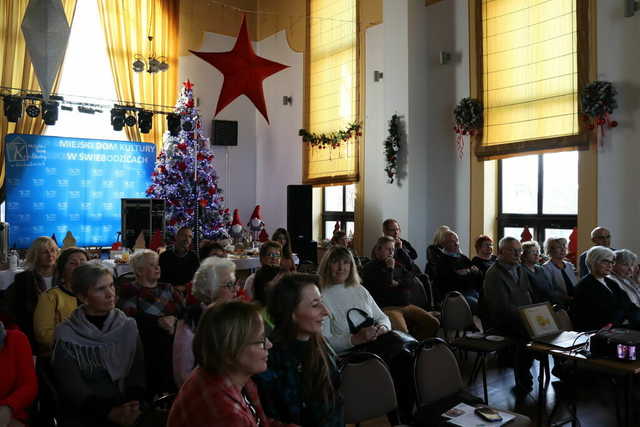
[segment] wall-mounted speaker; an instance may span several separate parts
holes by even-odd
[[[218,120],[213,120],[212,127],[211,144],[217,146],[238,146],[238,121]]]

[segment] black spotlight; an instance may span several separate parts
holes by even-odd
[[[193,130],[193,122],[189,120],[184,120],[186,121],[182,122],[182,129],[187,132],[189,132]]]
[[[113,108],[112,110],[111,108],[111,124],[114,130],[116,131],[120,131],[122,130],[125,123],[125,111],[121,109],[117,108]]]
[[[180,122],[180,118],[178,114],[173,113],[169,113],[167,116],[167,122],[168,130],[171,136],[176,137],[179,135],[181,125]]]
[[[136,118],[132,115],[128,115],[124,120],[125,124],[130,127],[135,125],[137,122]]]
[[[40,108],[35,104],[29,104],[26,108],[26,112],[29,117],[34,118],[38,117],[40,114]]]
[[[140,132],[144,134],[148,134],[152,127],[152,121],[153,113],[150,111],[140,110],[138,114],[138,123]]]
[[[42,115],[43,120],[46,125],[54,125],[58,119],[58,111],[59,103],[55,101],[46,101],[48,102],[43,102]]]
[[[4,105],[4,113],[7,118],[8,122],[17,123],[22,115],[22,98],[8,95],[3,97]]]

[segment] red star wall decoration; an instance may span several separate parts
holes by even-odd
[[[246,17],[244,17],[238,37],[232,50],[227,52],[197,52],[189,50],[194,54],[217,68],[224,76],[224,80],[217,104],[215,115],[241,95],[247,96],[269,124],[263,89],[263,80],[289,66],[265,59],[256,55],[250,42],[246,24]]]

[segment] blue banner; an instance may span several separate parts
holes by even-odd
[[[27,248],[35,238],[55,234],[60,246],[67,231],[71,231],[77,241],[77,246],[110,246],[115,240],[121,225],[121,198],[144,198],[155,163],[156,148],[154,144],[124,141],[102,140],[33,135],[11,134],[6,136],[6,220],[10,225],[9,247]]]

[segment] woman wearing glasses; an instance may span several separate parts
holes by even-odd
[[[269,419],[264,412],[254,383],[250,377],[266,370],[269,351],[273,344],[265,337],[263,322],[259,314],[259,306],[237,300],[211,306],[202,316],[195,336],[193,348],[198,366],[182,386],[170,411],[168,423],[168,427],[213,426],[254,427],[259,426],[282,426],[280,422]]]
[[[280,243],[270,240],[263,243],[260,248],[259,255],[261,267],[271,267],[281,269],[282,247]],[[246,294],[250,299],[254,299],[254,286],[255,272],[246,278],[243,289]]]
[[[204,259],[194,276],[193,285],[193,297],[196,302],[185,309],[184,319],[178,320],[173,346],[173,367],[174,377],[177,387],[181,386],[195,367],[195,360],[192,347],[195,331],[201,316],[208,306],[237,298],[239,289],[236,283],[235,274],[235,263],[230,260],[214,257]]]
[[[579,331],[596,330],[610,324],[614,326],[621,326],[624,321],[629,321],[629,327],[636,329],[640,328],[640,309],[632,304],[627,295],[614,280],[607,277],[612,271],[615,260],[615,253],[610,249],[603,246],[594,246],[587,253],[586,262],[591,272],[577,283],[575,290],[572,314],[575,329]]]
[[[324,426],[344,426],[342,403],[337,392],[339,379],[334,353],[325,341],[321,332],[323,320],[328,316],[328,311],[322,302],[322,297],[317,286],[318,276],[306,274],[295,273],[284,275],[272,289],[267,308],[270,317],[275,325],[271,336],[275,345],[269,355],[268,370],[255,377],[266,414],[277,419],[307,427]]]
[[[183,306],[182,297],[170,284],[159,282],[160,275],[159,256],[153,251],[145,249],[136,252],[129,260],[135,274],[136,280],[130,283],[124,283],[119,290],[119,296],[118,307],[129,316],[135,318],[137,323],[144,349],[148,384],[151,395],[174,391],[175,387],[172,371],[172,357],[173,337],[177,318],[182,314]]]

